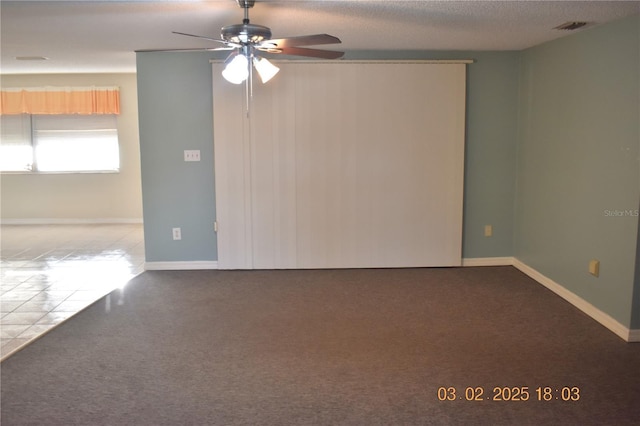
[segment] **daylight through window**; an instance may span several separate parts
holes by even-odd
[[[120,165],[116,115],[22,115],[0,115],[1,124],[0,157],[0,171],[7,172],[117,172]]]

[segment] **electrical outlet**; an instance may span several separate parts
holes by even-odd
[[[173,228],[172,230],[173,240],[181,240],[181,228],[177,227],[179,228]]]
[[[487,237],[491,237],[492,235],[492,225],[485,225],[484,230],[484,236]]]
[[[200,161],[200,150],[184,150],[184,161],[187,162],[196,162]]]

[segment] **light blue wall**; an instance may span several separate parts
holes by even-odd
[[[137,58],[145,235],[147,262],[217,260],[216,238],[211,225],[215,219],[215,204],[213,158],[211,69],[208,60],[216,56],[212,53],[138,53]],[[468,66],[468,88],[463,257],[510,256],[513,250],[513,218],[515,179],[515,145],[517,116],[518,52],[366,52],[348,52],[345,59],[443,59],[470,58],[476,61]],[[181,152],[186,149],[201,149],[203,160],[199,163],[184,163]],[[182,227],[183,239],[178,242],[171,240],[172,227]],[[485,223],[494,225],[494,236],[488,239],[482,235]]]
[[[512,256],[513,252],[514,203],[515,191],[515,169],[517,126],[517,94],[518,82],[517,69],[520,58],[516,51],[506,53],[477,53],[471,57],[478,59],[475,63],[468,66],[467,134],[466,139],[463,258],[499,257]],[[484,225],[493,225],[493,237],[484,237]]]
[[[515,257],[568,289],[630,328],[640,327],[637,314],[632,320],[632,306],[638,230],[638,218],[635,214],[639,204],[640,183],[639,148],[640,143],[639,122],[640,113],[639,20],[638,16],[591,29],[524,51],[521,64],[520,103],[515,240]],[[592,277],[588,272],[589,259],[600,259],[600,278]]]
[[[207,261],[217,259],[217,248],[213,224],[215,220],[215,198],[214,189],[211,68],[206,54],[161,54],[139,53],[137,63],[140,141],[146,262],[173,261]],[[201,162],[183,162],[183,153],[185,149],[201,150]],[[175,226],[182,229],[182,241],[172,241],[172,230]]]

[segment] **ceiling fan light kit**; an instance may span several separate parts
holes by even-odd
[[[225,67],[222,72],[222,76],[229,82],[235,84],[240,84],[248,78],[249,74],[249,61],[245,55],[234,52],[229,56],[225,62]]]
[[[266,83],[278,73],[280,69],[265,58],[253,57],[253,64],[259,75],[263,83]]]

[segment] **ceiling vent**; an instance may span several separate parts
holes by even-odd
[[[560,25],[556,27],[554,27],[554,29],[559,30],[565,30],[572,31],[583,27],[587,25],[588,24],[587,22],[579,21],[570,21],[572,22],[567,22]]]
[[[44,61],[49,59],[49,58],[42,56],[18,56],[14,58],[20,61]]]

